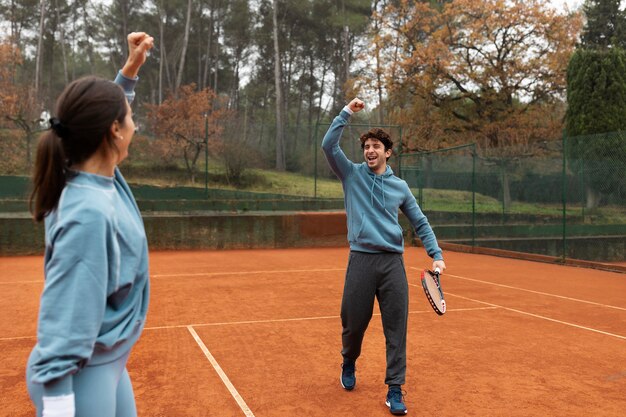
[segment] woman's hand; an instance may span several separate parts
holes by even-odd
[[[122,73],[125,77],[133,79],[136,78],[140,68],[145,62],[148,55],[148,51],[154,46],[154,38],[143,32],[133,32],[128,35],[127,38],[129,54],[126,63],[122,69]]]

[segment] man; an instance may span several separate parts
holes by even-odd
[[[343,129],[352,114],[364,109],[364,103],[355,97],[333,121],[322,142],[322,147],[331,168],[342,182],[347,217],[350,254],[346,274],[341,310],[343,357],[341,383],[345,390],[353,390],[356,384],[355,363],[361,352],[362,341],[373,312],[374,296],[378,299],[386,342],[387,368],[385,382],[389,387],[385,402],[394,416],[407,414],[401,387],[405,382],[406,364],[406,342],[408,311],[408,286],[403,258],[404,245],[402,229],[398,221],[398,208],[406,215],[422,242],[429,256],[433,258],[433,269],[445,270],[445,264],[433,230],[419,207],[406,182],[395,176],[386,162],[392,153],[393,141],[383,129],[374,128],[360,137],[365,163],[356,164],[348,159],[338,145]]]

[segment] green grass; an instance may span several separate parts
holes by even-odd
[[[304,197],[314,197],[315,179],[311,176],[288,172],[280,172],[273,170],[249,169],[245,171],[240,184],[229,184],[222,166],[218,161],[210,161],[208,173],[208,188],[215,189],[240,190],[254,192],[290,195]],[[183,166],[173,164],[157,167],[152,162],[128,161],[120,166],[123,173],[129,182],[136,184],[142,184],[166,187],[190,187],[205,188],[205,172],[197,172],[196,182],[192,184]],[[470,213],[472,209],[472,193],[468,191],[429,189],[423,189],[420,197],[418,189],[411,189],[425,213],[437,211],[463,213]],[[515,215],[531,215],[553,217],[562,217],[562,204],[527,203],[514,201],[511,206],[503,212],[502,203],[498,199],[480,194],[475,194],[476,213],[482,214]],[[622,206],[604,206],[591,211],[569,205],[567,209],[567,216],[583,223],[596,224],[626,224],[626,212]],[[340,180],[333,178],[317,177],[317,198],[343,198],[343,192]]]
[[[291,195],[306,196],[314,196],[316,191],[318,198],[343,198],[343,191],[340,181],[337,179],[318,178],[316,185],[313,177],[292,173],[256,169],[250,170],[252,175],[264,179],[250,186],[245,190],[257,192],[266,192]]]
[[[315,179],[311,176],[288,172],[281,172],[273,170],[253,169],[246,170],[240,185],[228,184],[224,170],[218,161],[210,161],[208,173],[208,187],[214,189],[226,189],[310,197],[314,196]],[[130,182],[161,186],[187,186],[203,188],[205,180],[204,172],[199,172],[196,177],[196,183],[192,184],[184,167],[172,165],[155,168],[153,164],[145,164],[134,162],[121,166],[122,171]],[[472,209],[472,193],[468,191],[429,189],[423,189],[421,206],[424,211],[435,211],[469,213]],[[578,218],[586,223],[615,224],[626,224],[626,214],[622,207],[608,206],[585,212],[581,207],[568,206],[566,213],[568,217]],[[549,216],[553,217],[562,215],[562,204],[529,203],[514,201],[504,213],[509,214]],[[342,186],[338,179],[317,177],[317,198],[343,198]],[[475,212],[489,214],[503,214],[502,202],[498,199],[480,194],[475,194]],[[420,199],[419,190],[411,189],[416,198]]]
[[[420,206],[425,212],[434,211],[464,213],[472,212],[472,193],[467,191],[430,189],[423,189]],[[577,219],[582,222],[592,224],[626,224],[626,212],[622,206],[605,206],[592,210],[584,210],[580,207],[568,205],[566,212],[567,217],[571,219]],[[563,214],[563,208],[562,204],[529,203],[514,201],[508,209],[504,210],[505,215],[531,215],[561,218]],[[476,213],[485,214],[503,214],[502,202],[498,199],[480,194],[475,194],[475,207]],[[419,190],[411,189],[419,202]]]
[[[309,197],[313,197],[315,193],[315,181],[313,177],[291,172],[281,172],[273,170],[251,169],[246,170],[239,184],[230,184],[223,169],[218,163],[210,163],[208,171],[208,188],[270,193]],[[129,182],[168,187],[183,186],[205,188],[205,172],[196,173],[195,183],[192,183],[184,167],[173,165],[159,167],[146,163],[130,163],[121,166],[121,170]],[[317,178],[317,198],[343,198],[343,192],[340,181],[336,179]]]

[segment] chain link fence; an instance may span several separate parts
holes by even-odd
[[[569,258],[611,262],[626,262],[626,131],[539,142],[524,146],[483,149],[471,144],[428,152],[404,153],[399,138],[406,144],[401,125],[375,125],[386,129],[396,144],[389,162],[395,173],[408,183],[422,209],[426,213],[440,240],[453,243]],[[195,182],[191,182],[188,168],[172,150],[155,138],[141,132],[135,135],[129,159],[123,163],[122,170],[133,187],[143,207],[164,207],[168,205],[174,210],[237,208],[279,210],[283,207],[297,207],[283,202],[301,199],[312,203],[298,203],[298,209],[343,209],[343,193],[339,182],[329,168],[321,149],[321,141],[330,123],[304,124],[286,127],[284,146],[286,172],[276,172],[276,131],[273,125],[248,123],[243,126],[225,126],[218,146],[201,147],[195,166]],[[25,142],[16,130],[6,129],[0,131],[0,147],[4,156],[0,172],[0,212],[25,211],[29,184],[28,177],[34,157],[34,143]],[[373,126],[356,120],[344,129],[340,145],[348,158],[357,163],[364,161],[359,136]],[[281,180],[292,188],[277,187]],[[233,172],[237,173],[239,182],[232,180]]]
[[[604,134],[541,142],[525,147],[480,150],[473,144],[429,152],[402,155],[400,175],[409,184],[422,208],[428,215],[440,240],[467,245],[508,250],[567,258],[608,262],[624,262],[626,258],[626,132]]]

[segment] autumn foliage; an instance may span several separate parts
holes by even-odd
[[[424,135],[421,139],[429,147],[437,147],[436,139],[446,137],[461,142],[475,141],[484,149],[502,147],[517,143],[559,136],[561,123],[556,115],[564,97],[567,61],[573,52],[581,25],[579,14],[564,15],[556,13],[544,0],[454,0],[436,9],[427,2],[402,0],[390,3],[379,17],[384,28],[374,40],[377,45],[385,45],[382,51],[387,62],[384,75],[391,104],[403,107],[395,112],[395,123],[406,124],[418,122]]]
[[[15,67],[22,62],[21,54],[15,46],[8,42],[2,42],[0,45],[0,113],[4,116],[14,114],[16,110],[19,96],[19,92],[14,82],[15,74]],[[3,116],[0,122],[0,126],[6,126],[7,122],[7,118]]]
[[[197,163],[207,145],[210,154],[214,156],[220,153],[222,146],[222,134],[224,122],[230,117],[230,111],[220,104],[214,92],[208,88],[197,92],[194,83],[180,88],[177,95],[171,95],[160,105],[148,105],[152,126],[164,158],[175,159],[181,158],[184,162],[191,181],[194,182],[197,171]]]
[[[21,174],[27,172],[30,168],[34,143],[37,135],[41,130],[41,106],[33,86],[16,81],[16,69],[24,62],[20,51],[12,42],[0,42],[0,152],[3,156],[0,166],[0,173]]]

